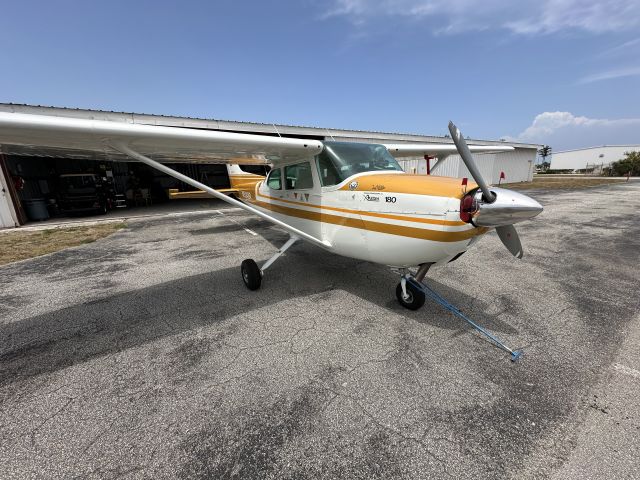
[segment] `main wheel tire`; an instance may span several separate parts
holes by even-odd
[[[399,283],[396,289],[396,295],[398,300],[401,305],[408,309],[412,310],[416,310],[423,306],[425,302],[426,296],[424,292],[407,282],[406,285],[407,298],[404,298],[401,283]]]
[[[247,259],[242,262],[241,267],[241,271],[243,280],[248,289],[252,290],[256,290],[260,288],[261,284],[262,276],[260,269],[256,263],[253,259]]]

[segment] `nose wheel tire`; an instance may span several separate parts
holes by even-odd
[[[242,278],[247,288],[251,290],[255,290],[259,289],[261,285],[262,275],[260,269],[257,264],[253,259],[247,259],[242,262],[241,267]]]
[[[403,293],[402,286],[400,282],[396,289],[396,295],[398,300],[401,305],[408,309],[412,310],[416,310],[423,306],[425,302],[426,297],[425,293],[421,290],[413,286],[408,282],[406,284],[406,297]]]

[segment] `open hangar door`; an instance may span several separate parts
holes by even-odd
[[[22,223],[20,220],[20,212],[15,207],[15,202],[14,200],[17,196],[14,185],[8,175],[4,156],[0,153],[0,228],[16,227]]]
[[[140,208],[169,201],[168,189],[188,191],[193,188],[139,162],[83,158],[61,158],[63,157],[7,154],[4,158],[6,181],[15,184],[14,206],[26,213],[9,226],[56,217],[97,215],[118,208]],[[229,187],[229,180],[225,164],[174,164],[166,163],[170,167],[217,189]]]

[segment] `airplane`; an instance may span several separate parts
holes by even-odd
[[[24,153],[77,157],[81,152],[117,161],[137,160],[234,206],[239,207],[280,227],[289,233],[289,238],[279,250],[261,265],[252,259],[243,260],[240,270],[243,283],[251,290],[259,289],[268,268],[297,241],[302,240],[339,255],[392,267],[401,275],[395,295],[402,306],[415,311],[423,305],[428,294],[423,281],[430,268],[444,265],[458,258],[494,227],[500,239],[514,256],[523,258],[522,246],[513,224],[533,218],[544,210],[536,200],[515,191],[488,185],[477,168],[472,153],[511,151],[511,146],[468,145],[458,128],[450,121],[449,128],[453,144],[376,144],[312,140],[97,120],[5,112],[0,112],[0,146]],[[450,155],[458,153],[474,180],[405,173],[395,158],[431,156],[438,159],[433,171]],[[232,188],[216,190],[165,165],[180,162],[226,163]],[[245,172],[240,166],[245,164],[268,165],[272,168],[266,177]]]

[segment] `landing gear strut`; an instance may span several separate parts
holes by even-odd
[[[300,238],[292,234],[285,244],[269,259],[263,264],[261,269],[253,259],[245,259],[241,265],[241,272],[243,281],[249,290],[256,290],[260,288],[263,275],[265,270],[269,267]]]

